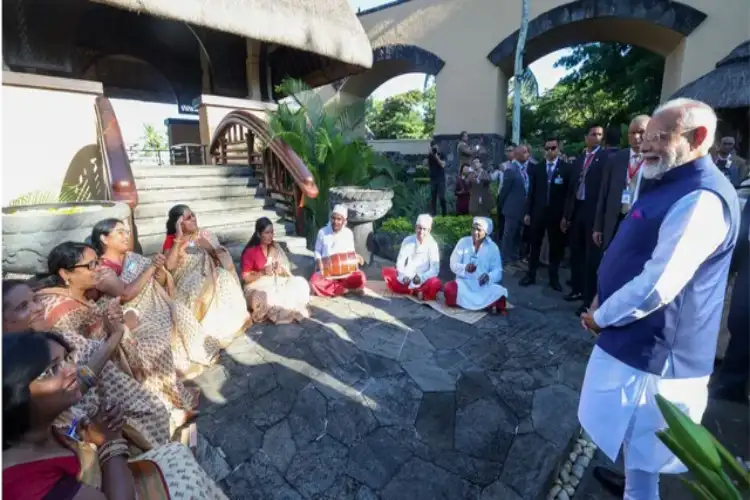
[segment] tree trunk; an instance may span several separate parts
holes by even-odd
[[[521,24],[516,49],[514,73],[514,100],[513,105],[512,136],[514,144],[519,144],[521,135],[520,131],[521,123],[521,107],[522,103],[521,96],[521,92],[523,80],[523,56],[527,35],[529,19],[529,6],[530,0],[522,0],[522,11]]]

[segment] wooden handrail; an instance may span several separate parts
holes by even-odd
[[[95,111],[99,140],[107,183],[108,195],[112,201],[126,202],[133,209],[137,206],[138,197],[134,178],[119,124],[110,100],[106,97],[100,96],[95,99]]]
[[[227,114],[221,121],[215,130],[210,145],[209,152],[210,156],[215,157],[225,154],[226,144],[223,139],[228,130],[235,125],[243,126],[249,129],[253,135],[263,141],[267,146],[278,158],[304,196],[311,198],[316,198],[319,192],[313,176],[305,164],[288,144],[277,138],[272,139],[268,124],[260,118],[247,111],[241,110],[236,110]],[[248,151],[248,163],[253,152]]]

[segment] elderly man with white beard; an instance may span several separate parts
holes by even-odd
[[[614,461],[622,449],[625,467],[624,486],[608,469],[596,469],[594,475],[609,489],[627,500],[655,500],[659,498],[659,473],[680,473],[686,468],[659,440],[655,433],[666,426],[654,399],[657,393],[671,401],[695,421],[699,423],[707,405],[709,377],[712,371],[730,262],[739,230],[739,202],[734,188],[714,164],[708,152],[718,123],[712,108],[701,102],[679,98],[658,108],[647,127],[642,148],[644,178],[652,180],[622,222],[599,267],[598,296],[591,309],[580,317],[584,327],[599,337],[589,360],[581,394],[578,415],[582,425],[601,450]]]

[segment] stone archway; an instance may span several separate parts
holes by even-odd
[[[423,73],[435,76],[443,69],[445,63],[438,55],[417,46],[396,44],[377,47],[373,51],[373,64],[372,68],[364,72],[348,78],[335,85],[336,89],[342,94],[356,98],[365,99],[376,89],[381,85],[392,78],[409,73]]]
[[[530,21],[524,57],[525,65],[557,50],[573,45],[590,42],[620,42],[642,47],[664,56],[669,56],[687,36],[691,34],[706,18],[706,14],[690,6],[677,1],[665,0],[577,0],[549,10]],[[490,62],[502,70],[505,75],[512,75],[514,59],[519,32],[515,31],[499,43],[487,56]]]

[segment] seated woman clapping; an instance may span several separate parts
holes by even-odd
[[[438,244],[430,233],[432,225],[432,217],[427,214],[422,214],[416,219],[415,234],[406,237],[402,242],[397,259],[396,267],[387,267],[382,270],[382,276],[389,289],[395,293],[416,295],[420,300],[434,300],[443,286],[438,278],[440,257]]]
[[[148,378],[144,383],[150,388],[149,380],[153,380],[153,389],[168,406],[184,410],[191,410],[197,405],[197,395],[186,390],[181,380],[184,374],[212,364],[218,357],[220,347],[217,341],[206,337],[202,327],[187,307],[174,301],[168,292],[173,289],[172,277],[165,267],[177,258],[177,251],[173,248],[167,256],[158,253],[152,260],[131,251],[130,232],[120,220],[106,218],[95,225],[92,232],[91,241],[100,258],[99,278],[95,287],[106,297],[121,297],[124,306],[133,308],[140,316],[140,326],[132,332],[138,340],[145,374]]]
[[[242,288],[229,253],[219,242],[215,235],[199,228],[195,214],[185,205],[175,205],[169,212],[166,225],[167,233],[163,247],[163,252],[169,252],[174,246],[176,250],[174,267],[167,261],[167,267],[171,272],[175,282],[174,295],[175,300],[189,308],[203,327],[207,335],[218,341],[221,346],[226,346],[240,333],[244,332],[251,322]]]
[[[188,449],[177,443],[167,444],[130,460],[131,451],[122,434],[127,422],[122,408],[100,390],[99,404],[63,433],[52,425],[60,416],[83,398],[74,358],[74,349],[61,337],[52,333],[25,332],[3,335],[3,497],[9,499],[40,500],[119,500],[182,498],[223,499],[227,498],[195,461]]]
[[[36,329],[58,333],[74,348],[73,354],[75,363],[82,366],[87,364],[94,353],[114,335],[120,335],[119,340],[109,362],[104,365],[98,383],[105,388],[108,396],[124,408],[132,440],[142,449],[149,449],[154,446],[168,442],[170,434],[169,413],[158,397],[136,380],[143,378],[138,341],[129,328],[118,319],[122,316],[119,300],[113,300],[108,303],[95,303],[87,298],[87,294],[95,290],[97,280],[98,258],[93,248],[83,243],[65,242],[54,248],[48,258],[49,273],[39,279],[35,286],[36,290],[35,299],[43,309],[43,317],[33,325]],[[72,408],[72,414],[65,416],[70,420],[88,412],[100,404],[94,391],[86,394],[83,400]],[[137,322],[131,320],[130,326],[137,327]],[[60,425],[69,425],[69,421],[60,421]]]
[[[260,322],[267,319],[278,324],[288,323],[309,317],[310,288],[308,282],[302,277],[292,276],[289,261],[284,251],[274,240],[274,227],[270,219],[263,217],[256,221],[255,232],[242,253],[241,262],[241,274],[248,306],[254,322]]]

